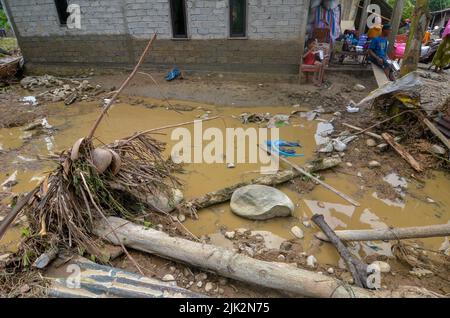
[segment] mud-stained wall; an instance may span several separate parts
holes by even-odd
[[[307,9],[310,0],[247,0],[247,36],[243,39],[229,39],[229,0],[186,0],[186,8],[188,40],[172,40],[172,28],[170,18],[169,0],[71,0],[67,2],[80,5],[81,11],[81,29],[69,29],[64,25],[60,25],[54,0],[2,0],[10,16],[26,62],[37,63],[70,63],[106,65],[111,64],[133,64],[145,41],[154,32],[158,32],[158,40],[147,63],[164,66],[171,66],[175,64],[186,69],[276,72],[296,73],[301,55]]]

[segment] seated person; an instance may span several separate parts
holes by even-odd
[[[382,34],[372,40],[368,49],[369,59],[370,61],[383,69],[387,77],[392,80],[390,76],[390,70],[389,65],[387,61],[388,39],[391,32],[391,27],[388,23],[383,26]]]
[[[322,64],[322,63],[316,59],[316,54],[318,53],[316,39],[308,39],[306,43],[306,51],[303,55],[303,65],[318,66],[319,68]],[[306,80],[308,80],[308,73],[306,73]],[[318,81],[315,81],[315,84],[319,84]]]

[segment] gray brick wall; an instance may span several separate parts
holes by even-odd
[[[129,34],[138,38],[144,38],[157,31],[160,38],[168,39],[172,37],[169,2],[168,0],[69,0],[69,3],[80,4],[82,18],[81,22],[82,30],[70,30],[59,24],[57,13],[53,0],[7,0],[19,34],[23,36],[73,35],[102,34],[108,35]],[[287,39],[291,40],[300,37],[302,17],[304,13],[306,0],[248,0],[247,26],[249,39]],[[229,25],[228,0],[187,0],[188,35],[191,39],[226,39],[229,35]]]
[[[119,63],[130,64],[134,62],[145,39],[149,38],[153,32],[158,32],[158,39],[150,59],[150,63],[161,65],[177,64],[181,66],[209,64],[228,69],[232,63],[239,70],[238,64],[249,65],[248,69],[264,69],[264,65],[269,65],[274,70],[281,64],[280,71],[288,69],[294,72],[299,63],[306,24],[306,15],[310,0],[248,0],[247,19],[247,39],[239,40],[229,40],[229,0],[188,0],[186,9],[189,41],[173,41],[172,36],[169,0],[69,0],[69,3],[79,4],[81,9],[81,29],[70,29],[60,25],[54,0],[2,0],[7,6],[26,61],[40,63]]]

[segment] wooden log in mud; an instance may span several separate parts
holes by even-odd
[[[111,233],[110,224],[124,245],[131,248],[194,266],[213,271],[220,275],[248,283],[293,293],[293,294],[311,297],[432,297],[441,297],[441,295],[422,289],[407,287],[393,291],[372,291],[352,286],[332,277],[301,269],[286,264],[258,260],[222,247],[190,241],[177,237],[171,237],[166,233],[144,227],[116,217],[108,218],[109,224],[103,220],[96,224],[94,231],[96,235],[105,238],[113,244],[118,244],[116,236]]]
[[[411,156],[404,147],[397,143],[391,135],[387,133],[383,133],[382,136],[400,156],[408,162],[412,168],[418,172],[423,172],[424,170],[422,166]]]
[[[323,215],[319,214],[314,214],[311,219],[322,231],[328,238],[330,242],[334,245],[339,254],[345,262],[354,280],[355,284],[359,287],[363,288],[367,288],[367,265],[363,263],[357,258],[350,253],[350,252],[335,233],[326,222]]]
[[[377,229],[361,230],[345,230],[335,231],[336,235],[343,241],[361,241],[384,240],[388,240],[409,239],[418,238],[439,237],[450,236],[450,224],[443,224],[439,225],[435,225],[414,227],[396,228]],[[324,241],[329,241],[328,237],[320,231],[314,235],[317,238]]]
[[[241,187],[253,184],[271,186],[275,186],[289,181],[301,175],[301,173],[296,170],[284,170],[276,173],[261,176],[248,181],[240,182],[231,186],[207,193],[201,196],[184,203],[184,205],[189,205],[199,209],[205,208],[217,204],[229,201],[234,191]],[[313,161],[306,165],[305,169],[312,173],[328,169],[336,166],[340,164],[342,161],[338,158],[329,157],[331,158],[325,158]]]

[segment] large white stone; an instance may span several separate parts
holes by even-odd
[[[275,188],[262,185],[248,185],[235,190],[231,198],[230,205],[232,212],[242,217],[255,220],[264,220],[281,216],[290,216],[294,210],[294,205],[287,195]]]

